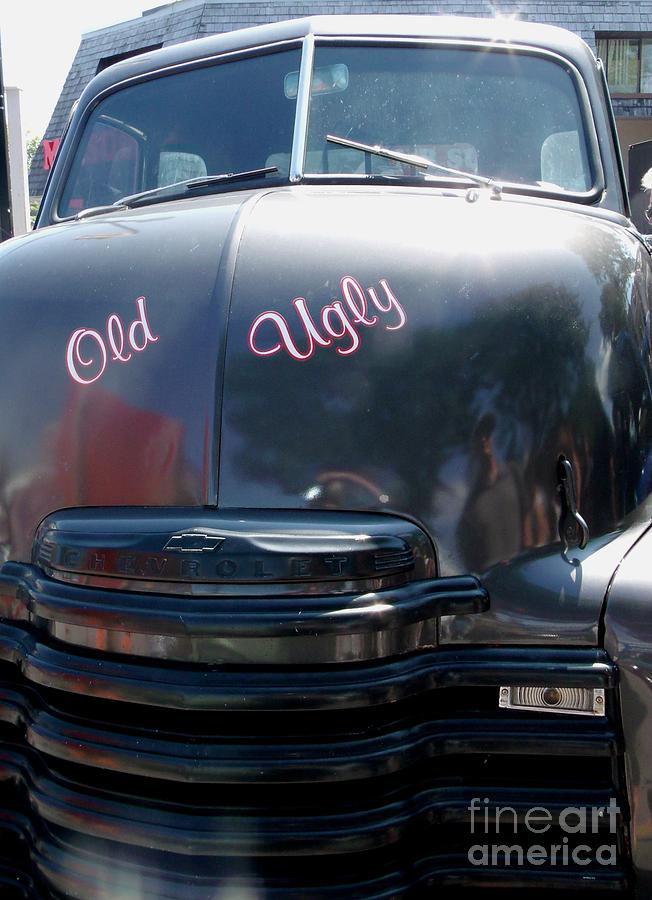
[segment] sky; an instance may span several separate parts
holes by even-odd
[[[141,16],[143,10],[163,5],[167,0],[21,0],[0,0],[0,37],[5,85],[20,87],[23,132],[32,136],[42,136],[46,128],[79,45],[83,33]]]

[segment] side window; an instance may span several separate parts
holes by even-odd
[[[139,189],[139,170],[141,162],[140,142],[130,131],[108,122],[99,121],[91,132],[83,154],[77,161],[68,183],[61,207],[61,215],[73,215],[81,209],[108,204]]]

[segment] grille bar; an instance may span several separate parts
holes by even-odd
[[[609,664],[605,651],[593,648],[547,650],[511,648],[471,648],[460,650],[424,651],[391,661],[322,667],[312,665],[295,672],[280,666],[257,667],[227,666],[216,670],[207,667],[139,662],[71,648],[19,627],[0,622],[0,659],[19,667],[31,682],[89,696],[110,698],[118,701],[189,710],[318,710],[351,709],[395,702],[431,690],[456,686],[509,685],[546,685],[557,682],[569,686],[611,688],[617,683],[617,670]]]
[[[255,664],[283,660],[295,665],[374,659],[403,654],[437,644],[437,620],[443,615],[480,613],[489,607],[487,591],[471,576],[429,579],[358,593],[304,593],[285,596],[258,594],[234,596],[187,596],[150,591],[142,593],[76,585],[47,578],[36,567],[6,563],[0,575],[0,616],[14,621],[37,622],[54,637],[74,646],[99,648],[124,655],[219,664],[245,660]]]
[[[219,734],[220,720],[215,723],[215,734],[192,736],[164,732],[163,728],[120,727],[116,722],[100,728],[91,721],[61,716],[33,696],[29,700],[19,692],[0,688],[0,720],[19,726],[31,746],[51,756],[91,766],[147,777],[207,783],[276,783],[340,781],[379,777],[407,768],[428,759],[467,754],[512,754],[516,747],[520,755],[613,757],[618,751],[617,738],[606,722],[597,722],[590,727],[578,722],[570,726],[556,718],[505,720],[498,716],[427,719],[394,719],[369,733],[311,733],[309,743],[304,735],[291,736],[292,719],[278,721],[284,730],[273,742],[269,733]]]
[[[544,885],[541,870],[473,869],[456,855],[424,856],[409,864],[393,861],[376,865],[374,871],[361,873],[357,878],[347,874],[315,872],[316,866],[311,864],[311,874],[302,871],[294,879],[262,874],[255,863],[243,872],[241,867],[220,869],[216,872],[190,874],[179,866],[181,860],[173,854],[162,854],[148,862],[126,852],[117,857],[111,844],[90,838],[82,848],[65,833],[41,827],[37,832],[26,828],[25,839],[33,869],[42,873],[46,881],[55,888],[56,897],[68,897],[80,900],[104,900],[108,897],[137,896],[139,900],[206,900],[227,886],[236,894],[274,900],[313,898],[345,900],[396,900],[400,898],[430,898],[434,895],[445,900],[460,896],[473,897],[479,889],[521,899],[523,890],[533,890],[541,900],[549,900],[584,894],[592,898],[626,895],[628,884],[626,873],[620,868],[605,871],[604,867],[590,866],[580,872],[560,870],[547,874]],[[44,900],[45,893],[30,886],[35,883],[25,876],[25,892],[15,895]],[[5,870],[8,884],[10,871]]]
[[[165,594],[138,594],[81,587],[44,578],[35,567],[8,564],[3,567],[5,588],[16,619],[38,618],[88,628],[106,628],[108,620],[114,630],[169,636],[190,634],[274,638],[297,634],[305,635],[361,633],[400,628],[440,616],[481,612],[488,608],[488,595],[475,578],[468,576],[432,579],[362,594],[317,596],[310,594],[285,597],[240,596],[236,597],[178,597]],[[11,590],[11,578],[15,584],[15,592]]]
[[[394,792],[374,805],[363,804],[346,812],[327,806],[309,809],[287,807],[281,814],[263,806],[205,807],[161,800],[154,805],[140,799],[80,784],[51,770],[37,755],[16,745],[0,751],[0,782],[18,787],[33,812],[51,827],[60,827],[89,836],[154,850],[205,856],[305,856],[365,853],[398,843],[420,828],[420,842],[447,847],[446,833],[453,825],[468,825],[470,800],[481,795],[490,797],[493,804],[506,804],[517,812],[520,825],[529,809],[540,804],[553,813],[576,804],[607,807],[613,794],[607,789],[555,789],[509,790],[499,785],[481,784],[462,787],[426,786],[412,794]]]

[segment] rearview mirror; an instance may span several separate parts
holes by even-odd
[[[334,64],[329,66],[320,67],[313,70],[311,89],[311,95],[318,95],[340,92],[348,89],[349,79],[349,70],[345,64]],[[286,99],[295,100],[298,93],[299,71],[287,73],[284,80],[284,91]]]

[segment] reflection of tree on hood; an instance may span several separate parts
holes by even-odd
[[[485,300],[467,318],[435,316],[432,324],[402,331],[406,339],[396,350],[377,345],[384,333],[366,334],[366,345],[353,357],[344,361],[326,353],[301,364],[280,356],[261,361],[242,358],[233,368],[228,424],[240,435],[236,465],[244,477],[279,485],[284,494],[302,495],[324,471],[345,469],[377,482],[391,499],[390,508],[405,509],[426,520],[437,515],[450,498],[445,466],[474,444],[474,459],[466,481],[470,490],[478,490],[499,463],[481,448],[494,437],[489,419],[475,425],[478,409],[492,404],[505,467],[513,471],[517,531],[522,525],[521,505],[531,506],[535,494],[554,497],[559,424],[571,420],[578,444],[604,457],[609,427],[597,389],[594,360],[587,355],[589,332],[588,316],[579,297],[555,282],[541,282],[522,290]],[[611,507],[604,495],[611,487],[602,464],[596,475],[604,484],[583,481],[584,491],[599,498],[601,525],[611,525]],[[383,472],[393,481],[388,489],[377,473]]]
[[[607,375],[607,394],[611,403],[611,422],[614,450],[614,458],[618,465],[610,479],[615,489],[614,499],[616,518],[620,518],[645,499],[652,486],[652,479],[650,475],[652,436],[652,418],[650,414],[650,395],[652,388],[650,377],[650,306],[643,272],[639,262],[639,278],[633,279],[637,266],[636,260],[626,255],[624,243],[613,247],[610,255],[605,252],[597,255],[603,262],[596,273],[602,283],[600,321],[603,338],[610,351]]]

